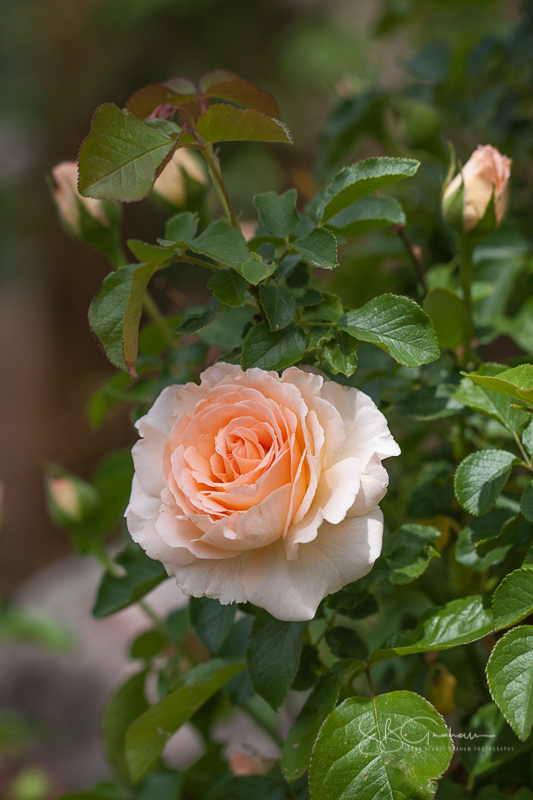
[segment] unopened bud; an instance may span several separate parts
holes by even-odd
[[[463,167],[462,171],[455,176],[445,189],[442,199],[443,216],[448,224],[464,233],[485,234],[500,226],[507,210],[509,193],[509,182],[512,160],[490,145],[484,145],[477,148]]]
[[[88,483],[74,476],[68,475],[49,475],[46,480],[47,495],[49,512],[56,523],[62,527],[68,529],[78,526],[94,514],[100,502],[99,496],[95,489]]]
[[[155,182],[153,191],[170,204],[178,208],[184,208],[190,191],[201,191],[206,184],[206,175],[195,155],[188,148],[178,148],[172,158],[163,170]]]
[[[105,212],[103,202],[97,199],[84,197],[80,195],[77,188],[78,176],[78,164],[73,161],[63,161],[52,168],[51,173],[56,185],[53,193],[60,216],[70,233],[78,238],[82,237],[82,226],[81,217],[83,207],[92,218],[105,226],[109,226],[110,222]]]

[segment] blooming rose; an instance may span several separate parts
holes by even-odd
[[[461,171],[450,183],[444,191],[442,205],[445,218],[450,222],[453,215],[453,201],[464,182],[464,191],[462,211],[462,225],[465,232],[471,231],[483,217],[494,192],[494,201],[496,221],[496,228],[500,225],[507,211],[509,188],[508,189],[512,160],[490,145],[484,145],[477,148],[466,163]]]
[[[191,151],[186,148],[178,148],[155,182],[153,191],[170,203],[178,207],[183,207],[187,199],[187,188],[184,173],[201,186],[206,185],[206,176],[199,162]]]
[[[250,601],[282,620],[311,620],[322,598],[368,573],[381,550],[383,519],[378,504],[385,494],[389,478],[380,460],[401,453],[382,414],[366,394],[294,367],[281,374],[220,363],[203,372],[200,383],[166,387],[148,413],[137,424],[142,438],[133,448],[135,474],[126,517],[130,533],[152,559],[161,560],[186,594],[218,598],[222,604]]]
[[[63,161],[52,168],[51,173],[56,185],[54,196],[60,215],[67,227],[74,236],[81,236],[81,217],[80,204],[84,206],[91,216],[103,225],[108,226],[109,221],[104,210],[102,201],[97,199],[84,197],[80,195],[77,188],[78,176],[78,166],[76,161]]]

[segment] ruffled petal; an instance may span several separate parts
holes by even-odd
[[[300,546],[297,560],[287,561],[281,540],[258,551],[252,551],[243,576],[243,587],[249,601],[265,609],[278,619],[290,621],[302,621],[312,619],[321,600],[327,595],[339,590],[345,585],[366,575],[381,552],[383,521],[381,510],[377,508],[367,515],[361,517],[347,518],[337,525],[325,523],[321,526],[318,537],[310,543]]]
[[[352,517],[366,514],[376,507],[386,494],[389,480],[388,474],[386,470],[382,465],[379,456],[373,455],[370,459],[364,470],[360,473],[360,487],[353,505],[349,510],[347,516]]]
[[[197,559],[192,563],[182,566],[173,566],[165,564],[168,573],[176,578],[178,586],[186,594],[196,597],[206,596],[212,598],[217,599],[224,605],[235,602],[246,602],[246,597],[243,589],[242,578],[248,558],[248,552],[234,557],[216,561],[212,560]]]

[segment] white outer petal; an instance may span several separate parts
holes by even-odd
[[[196,597],[206,596],[217,599],[224,605],[234,602],[246,602],[246,597],[243,590],[242,577],[248,558],[248,553],[243,553],[234,557],[215,561],[210,559],[195,559],[193,563],[182,566],[174,566],[164,563],[168,573],[176,578],[178,586],[186,594]]]
[[[323,523],[316,539],[309,543],[300,546],[297,560],[287,561],[282,541],[251,553],[249,561],[243,576],[243,587],[249,601],[265,609],[280,620],[301,621],[312,619],[321,600],[327,595],[340,590],[343,586],[360,578],[368,573],[381,551],[383,528],[383,517],[380,509],[376,508],[368,515],[345,519],[337,525]]]

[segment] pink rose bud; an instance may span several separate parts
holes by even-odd
[[[99,496],[92,486],[77,477],[63,474],[64,475],[49,475],[46,479],[46,485],[49,513],[57,524],[67,529],[77,526],[93,515],[99,504]]]
[[[273,768],[276,763],[275,759],[269,759],[259,755],[250,755],[237,751],[229,754],[228,764],[232,773],[237,776],[266,775]]]
[[[186,148],[178,148],[172,158],[163,170],[155,182],[153,191],[173,206],[183,208],[186,203],[188,194],[192,184],[203,188],[206,184],[206,176],[199,161],[191,151]]]
[[[492,219],[486,219],[487,227],[481,231],[479,227],[476,232],[487,233],[501,224],[507,210],[509,190],[509,182],[512,160],[490,145],[480,145],[474,152],[463,168],[447,186],[442,197],[442,209],[445,220],[453,227],[459,226],[465,233],[472,232],[485,217],[492,199],[494,197],[494,215]]]
[[[82,208],[85,208],[92,218],[105,226],[109,226],[110,223],[101,200],[83,197],[79,193],[77,188],[78,174],[78,164],[73,161],[63,161],[52,168],[51,173],[56,185],[53,193],[60,216],[72,235],[80,237],[82,233],[82,222],[81,218]]]

